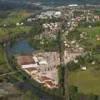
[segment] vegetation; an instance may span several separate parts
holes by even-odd
[[[100,9],[96,9],[94,12],[94,14],[99,15],[100,15]]]
[[[40,98],[36,95],[31,92],[32,91],[27,91],[27,93],[26,91],[23,99],[26,100],[33,100],[31,99],[36,100],[40,100]]]
[[[58,65],[58,70],[59,82],[60,90],[62,95],[64,95],[64,91],[65,93],[64,88],[64,70],[65,68],[60,65],[59,67]]]
[[[70,78],[70,85],[74,85],[77,86],[80,93],[88,94],[92,94],[90,93],[100,95],[100,85],[99,87],[100,81],[100,76],[99,78],[100,74],[99,75],[100,71],[96,71],[92,68],[88,68],[86,71],[76,70],[78,71],[71,72],[69,76]],[[87,67],[92,67],[90,66],[89,66]]]
[[[100,77],[99,79],[100,73],[100,60],[100,41],[99,41],[96,39],[97,35],[100,35],[100,22],[90,23],[92,22],[86,23],[83,22],[78,28],[66,36],[67,39],[71,41],[74,40],[76,40],[81,46],[85,48],[87,54],[86,56],[77,58],[79,62],[76,64],[73,62],[68,63],[68,69],[64,68],[64,66],[60,66],[58,67],[59,71],[59,77],[60,89],[49,90],[49,89],[43,87],[35,81],[34,80],[30,80],[30,76],[29,76],[24,72],[19,69],[16,69],[17,64],[16,66],[15,60],[12,56],[12,58],[8,58],[3,47],[1,45],[0,48],[0,75],[4,74],[2,73],[7,73],[11,71],[20,71],[18,72],[17,72],[13,75],[9,75],[5,77],[0,77],[0,82],[6,81],[15,84],[16,82],[20,83],[27,83],[27,81],[34,86],[35,86],[36,93],[42,93],[42,90],[45,94],[45,92],[52,95],[52,93],[55,97],[59,95],[60,95],[60,98],[64,93],[67,94],[64,89],[68,90],[67,89],[67,82],[69,81],[71,86],[75,86],[73,87],[71,87],[71,91],[70,96],[71,94],[71,100],[78,100],[81,93],[86,95],[87,94],[96,94],[94,95],[90,95],[90,100],[91,100],[92,96],[95,96],[93,97],[94,99],[92,100],[97,100],[97,96],[95,95],[100,95],[100,86],[99,88],[100,81]],[[13,40],[19,36],[25,36],[28,34],[30,34],[30,38],[29,36],[28,39],[31,45],[35,48],[41,50],[51,51],[54,50],[58,50],[59,47],[59,51],[61,54],[62,55],[63,48],[62,43],[61,33],[59,31],[57,38],[53,39],[46,38],[41,35],[41,34],[43,31],[42,24],[45,22],[51,22],[51,19],[45,20],[39,20],[37,24],[37,22],[31,23],[26,22],[26,19],[32,14],[30,13],[29,13],[25,10],[18,10],[14,11],[8,11],[0,13],[0,43],[2,39],[3,40]],[[33,95],[34,90],[33,88],[35,87],[32,87],[32,91],[23,90],[24,87],[26,89],[23,84],[21,85],[24,86],[20,88],[22,89],[24,93],[25,91],[24,100],[29,100],[33,99],[35,100],[39,100],[39,98],[35,94]],[[81,39],[80,40],[80,35],[82,32],[86,33],[86,34],[85,38]],[[67,73],[65,76],[67,76],[68,79],[68,74],[69,74],[69,80],[68,80],[64,79],[64,74],[68,71],[69,68],[70,73]],[[85,71],[83,71],[80,69],[82,66],[86,66],[87,70]],[[57,19],[56,21],[55,17],[52,21],[54,22],[57,21],[61,21],[61,19]],[[16,25],[19,23],[23,23],[23,25]],[[82,13],[78,12],[77,15],[79,15]],[[98,12],[98,11],[94,13],[100,14]],[[66,84],[63,84],[65,83],[66,81]],[[9,65],[8,63],[9,61]]]
[[[13,11],[4,11],[6,12],[0,11],[2,15],[1,17],[0,15],[0,42],[7,40],[15,39],[17,36],[22,35],[26,33],[26,34],[30,33],[32,26],[26,25],[24,22],[26,21],[26,17],[27,19],[31,14],[32,13],[25,11],[27,10],[22,10],[18,11],[20,10],[17,10]],[[17,25],[18,23],[21,24],[22,22],[22,25]]]
[[[21,22],[27,17],[21,18],[22,17],[16,17],[16,13],[11,13],[13,14],[8,14],[8,17],[3,19],[5,19],[5,21],[3,20],[0,27],[0,37],[1,39],[6,40],[2,38],[6,38],[5,37],[9,38],[9,39],[12,44],[11,40],[13,39],[14,40],[18,35],[25,36],[25,34],[27,34],[31,33],[30,35],[29,42],[32,38],[33,40],[31,42],[33,46],[34,44],[36,48],[37,45],[37,49],[39,47],[41,49],[49,50],[53,48],[55,48],[55,46],[57,43],[57,41],[55,40],[49,40],[45,38],[42,39],[42,40],[44,43],[42,46],[40,42],[41,41],[40,39],[38,43],[38,39],[36,39],[38,38],[34,39],[34,36],[37,36],[35,35],[39,36],[42,30],[41,24],[40,24],[36,22],[35,23],[35,24],[30,25],[26,23],[25,24],[21,26],[17,26],[16,24],[17,22]],[[59,94],[60,96],[61,92],[59,89],[49,90],[48,92],[48,89],[43,87],[35,81],[33,81],[35,80],[31,81],[29,76],[27,75],[26,74],[26,73],[21,71],[20,73],[20,70],[21,69],[16,69],[16,66],[18,65],[16,65],[14,57],[9,57],[7,53],[7,59],[6,64],[8,61],[12,68],[12,71],[16,72],[16,73],[12,75],[8,75],[7,77],[7,81],[12,83],[14,84],[19,83],[20,85],[20,82],[26,82],[27,84],[27,81],[34,86],[35,86],[35,90],[37,89],[36,93],[40,93],[40,94],[42,93],[38,91],[42,90],[41,91],[45,90],[45,91],[49,96],[49,94],[52,95],[52,93],[56,100],[56,96],[58,97]],[[32,92],[31,94],[29,90],[28,93],[26,93],[25,98],[25,100],[29,100],[31,98],[35,98],[33,99],[35,100],[35,99],[38,100],[38,97],[36,96],[32,96],[32,95],[34,88],[33,86],[32,88]],[[5,27],[3,26],[5,22],[6,25],[9,25]],[[26,91],[25,89],[23,92],[27,92]],[[12,19],[12,20],[10,19],[11,17]],[[19,16],[19,14],[17,15]],[[39,46],[38,44],[39,42]],[[19,72],[17,72],[18,70]],[[3,78],[5,78],[4,76]],[[26,14],[25,15],[26,17]]]
[[[5,11],[5,13],[2,12],[2,16],[0,16],[0,22],[1,20],[0,27],[0,42],[1,44],[2,39],[4,42],[7,38],[7,41],[9,38],[10,42],[13,38],[13,40],[20,35],[24,35],[30,33],[31,27],[32,26],[28,26],[24,24],[25,25],[17,26],[16,23],[20,23],[25,21],[24,20],[31,14],[23,10],[20,11]],[[14,58],[11,62],[11,59],[8,58],[8,54],[7,56],[6,53],[4,46],[3,48],[3,45],[0,44],[0,77],[0,82],[8,82],[12,83],[16,85],[16,83],[19,83],[25,81],[26,77],[24,76],[19,72],[17,72],[13,66],[14,64],[13,62]],[[35,100],[39,100],[39,98],[35,95],[33,95],[33,91],[31,94],[31,91],[27,92],[26,90],[22,91],[21,93],[25,92],[24,96],[22,95],[23,100],[30,100],[30,98],[33,98]],[[6,99],[5,98],[9,100],[11,98],[12,100],[12,98],[8,96],[7,98],[6,96],[2,99]],[[3,75],[4,74],[9,73],[12,72],[16,72],[12,75],[13,74]],[[21,99],[20,95],[17,97]]]
[[[0,74],[6,73],[10,71],[10,69],[7,64],[6,61],[6,57],[5,52],[2,46],[0,44]],[[1,79],[2,79],[2,78],[1,77]]]
[[[82,26],[78,28],[78,30],[81,34],[83,32],[87,33],[87,39],[81,41],[80,43],[85,49],[87,53],[88,51],[88,54],[82,58],[84,60],[80,60],[79,58],[79,68],[77,64],[71,63],[71,67],[72,66],[71,68],[74,68],[77,70],[71,70],[69,75],[69,79],[70,85],[78,87],[77,88],[79,93],[89,94],[100,95],[100,90],[99,86],[100,82],[100,69],[99,71],[100,67],[100,50],[99,52],[100,48],[99,50],[100,45],[100,41],[98,41],[96,37],[98,35],[99,37],[100,33],[100,25],[99,27],[95,27],[95,26],[91,28],[86,27]],[[82,67],[86,66],[87,70],[85,71],[83,71],[81,70],[81,66],[84,66]],[[88,100],[87,98],[86,100]],[[93,100],[95,100],[94,98]],[[97,98],[96,100],[98,100]]]
[[[19,23],[23,21],[23,20],[31,15],[32,14],[24,10],[19,10],[21,11],[17,10],[16,11],[12,11],[10,12],[9,10],[8,15],[4,16],[2,14],[2,18],[0,15],[0,19],[1,21],[0,26],[3,26],[4,24],[9,25],[16,25],[16,23]],[[8,12],[3,13],[3,12],[0,13],[2,13],[4,14]]]
[[[70,100],[99,100],[100,98],[100,96],[92,94],[89,94],[87,95],[83,93],[79,93],[78,88],[74,86],[71,86],[69,90],[71,91],[69,91],[70,95]]]

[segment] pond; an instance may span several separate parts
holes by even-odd
[[[34,50],[29,44],[27,40],[23,39],[19,39],[21,40],[17,40],[15,43],[14,42],[12,46],[8,46],[7,50],[9,53],[10,54],[16,55],[17,54],[31,54]]]

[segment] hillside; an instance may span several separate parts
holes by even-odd
[[[50,5],[53,4],[61,5],[66,4],[71,4],[75,3],[78,4],[82,4],[86,2],[88,4],[100,4],[100,0],[0,0],[1,1],[7,1],[15,3],[16,1],[17,3],[21,2],[21,4],[24,3],[35,2],[39,2],[43,4],[49,5],[50,3]]]
[[[40,8],[36,6],[31,4],[31,3],[24,2],[24,0],[21,1],[17,0],[19,1],[15,0],[0,0],[0,10],[6,10],[17,9],[21,9],[19,8],[24,9],[32,9],[30,10],[40,9]]]

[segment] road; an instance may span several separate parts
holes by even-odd
[[[64,52],[65,50],[64,41],[66,41],[66,30],[67,30],[69,34],[71,32],[70,28],[74,28],[73,29],[72,31],[76,29],[77,28],[73,26],[72,21],[74,15],[73,11],[72,11],[69,16],[68,24],[69,23],[71,23],[70,27],[66,29],[66,26],[65,29],[63,29],[64,32],[61,31],[59,34],[60,42],[61,42],[59,46],[60,52],[61,66],[65,67],[64,70],[63,74],[64,72],[64,92],[65,100],[70,100],[69,95],[69,88],[68,75],[68,68],[67,68],[65,63],[64,60]],[[66,22],[64,22],[63,21],[62,26],[66,24]],[[62,33],[63,33],[63,34],[62,35]]]
[[[16,74],[17,73],[21,71],[15,71],[13,72],[5,73],[0,75],[0,77],[8,75]]]

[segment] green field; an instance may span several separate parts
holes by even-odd
[[[73,85],[78,87],[79,92],[86,94],[95,94],[100,95],[100,70],[98,71],[93,71],[95,70],[90,68],[85,71],[78,70],[70,73],[69,78],[70,85]]]
[[[18,26],[20,27],[8,28],[0,28],[0,39],[1,39],[9,35],[13,36],[11,37],[15,37],[19,34],[24,33],[30,33],[31,27],[27,26]]]
[[[80,27],[78,30],[81,32],[87,32],[88,36],[89,36],[88,39],[90,39],[91,41],[95,40],[94,41],[96,40],[96,35],[100,35],[100,27],[94,27],[90,28],[86,27],[88,28]]]
[[[29,33],[31,29],[31,26],[28,26],[24,24],[25,25],[20,26],[16,26],[16,23],[20,23],[26,21],[24,20],[32,14],[27,12],[28,11],[21,10],[19,11],[12,11],[8,13],[7,13],[6,17],[2,15],[2,17],[0,17],[0,39],[5,37],[10,34],[10,35],[15,36],[18,34],[25,33]],[[7,25],[5,28],[4,25]],[[5,15],[4,12],[3,14]]]
[[[23,20],[31,15],[32,14],[24,10],[17,11],[16,9],[16,11],[12,11],[7,14],[5,18],[5,16],[0,18],[0,25],[5,25],[3,24],[9,25],[13,24],[13,25],[19,22],[22,22]],[[3,14],[5,15],[4,12]]]

